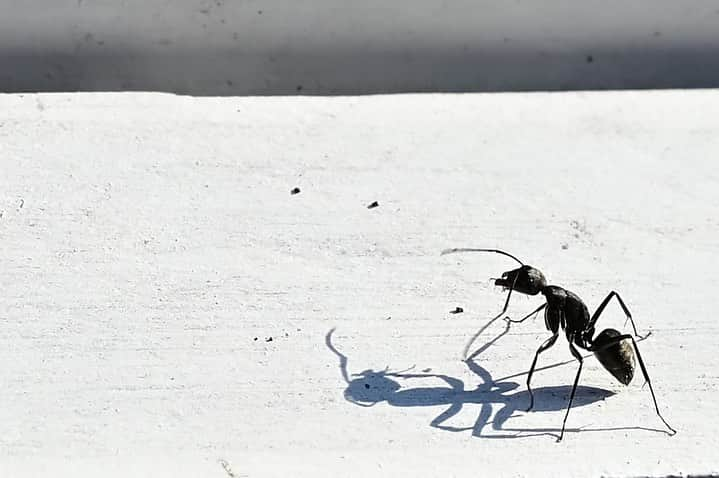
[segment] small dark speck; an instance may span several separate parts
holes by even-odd
[[[292,195],[295,195],[301,193],[300,188],[296,187],[290,191]]]
[[[258,15],[262,15],[263,11],[264,10],[258,10],[257,13]]]
[[[296,91],[302,91],[303,87],[302,85],[298,85],[296,88]]]
[[[431,372],[432,369],[431,368],[427,368],[422,370],[423,373],[427,373]]]
[[[561,246],[561,247],[563,250],[567,250],[569,246],[568,245],[567,243],[563,243]]]
[[[24,199],[21,198],[19,201],[19,205],[18,208],[21,209],[23,208],[25,202]]]
[[[266,342],[271,342],[273,341],[273,337],[268,337],[267,339],[266,337]]]
[[[586,62],[588,63],[592,63],[594,60],[592,55],[588,55],[586,58]]]
[[[228,86],[233,86],[233,82],[230,80],[226,80],[227,87]]]
[[[368,389],[370,388],[370,385],[368,384],[364,384],[365,388]]]
[[[653,36],[656,37],[660,37],[662,36],[662,32],[658,31],[654,31],[656,32],[653,32]]]
[[[391,320],[392,318],[393,317],[389,316],[384,320]]]
[[[452,314],[456,314],[463,313],[463,308],[459,307],[457,307],[452,311],[449,312]]]
[[[289,334],[287,333],[285,333],[285,337],[289,337]]]
[[[258,339],[258,337],[254,337],[253,341],[257,341]]]
[[[379,204],[376,200],[366,207],[369,209],[372,209],[378,207],[379,205]]]

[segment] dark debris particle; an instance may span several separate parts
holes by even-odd
[[[366,389],[369,389],[370,387],[370,385],[365,383],[364,385]]]
[[[300,193],[301,192],[300,188],[296,187],[290,191],[292,195],[295,195]]]
[[[566,243],[564,243],[561,245],[561,249],[566,250],[568,249],[569,245]]]
[[[254,337],[254,339],[252,340],[257,341],[258,339],[258,337]]]
[[[372,209],[378,207],[379,207],[379,203],[376,201],[373,202],[367,206],[368,209]]]
[[[298,91],[298,92],[303,90],[303,85],[299,85],[296,87],[296,91]]]
[[[457,307],[452,311],[449,312],[452,314],[458,314],[464,312],[463,308],[459,307]]]
[[[268,342],[272,342],[273,341],[273,337],[269,337],[265,339],[267,343]]]
[[[592,63],[594,60],[594,59],[592,55],[588,55],[586,58],[586,62],[588,63]]]

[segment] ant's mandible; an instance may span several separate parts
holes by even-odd
[[[571,354],[580,362],[578,367],[558,442],[563,438],[566,423],[582,370],[583,358],[576,347],[582,348],[593,353],[605,369],[624,385],[628,385],[633,378],[635,367],[635,354],[645,380],[649,387],[657,415],[670,431],[670,435],[677,433],[661,415],[648,373],[634,337],[630,334],[622,334],[616,330],[609,328],[602,331],[595,337],[595,324],[608,303],[613,297],[617,299],[632,326],[635,335],[642,339],[649,335],[639,336],[631,314],[619,295],[612,290],[591,317],[583,301],[575,294],[559,286],[549,285],[541,271],[523,263],[513,255],[497,249],[455,248],[442,251],[442,255],[459,252],[486,252],[502,254],[513,259],[520,264],[519,268],[503,273],[501,278],[495,280],[495,284],[509,290],[504,306],[497,318],[506,312],[513,291],[528,295],[542,294],[547,301],[529,314],[518,320],[505,319],[510,322],[519,323],[545,309],[545,325],[553,335],[538,348],[528,373],[527,384],[530,400],[527,411],[531,411],[534,402],[531,387],[531,379],[535,369],[539,355],[554,345],[559,335],[560,328],[565,331]]]

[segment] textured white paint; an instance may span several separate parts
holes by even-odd
[[[674,92],[392,96],[329,98],[248,98],[198,99],[149,94],[0,95],[0,355],[3,365],[0,375],[0,475],[5,476],[517,476],[634,476],[716,472],[716,357],[717,175],[719,97],[715,91]],[[592,310],[611,289],[621,292],[642,331],[654,332],[641,346],[664,415],[680,433],[667,437],[639,377],[624,388],[589,358],[581,384],[600,391],[579,393],[586,403],[572,410],[564,442],[554,443],[575,363],[538,372],[533,382],[538,391],[537,411],[526,414],[525,372],[538,345],[548,336],[541,319],[514,326],[476,358],[478,376],[459,359],[466,340],[500,308],[505,296],[488,281],[514,265],[506,257],[475,255],[438,256],[450,246],[502,247],[543,270],[550,280],[580,294]],[[346,358],[347,373],[406,369],[435,377],[391,378],[402,388],[380,395],[363,385],[392,385],[376,376],[350,376],[355,403],[378,397],[388,399],[368,408],[346,400],[340,357],[325,344],[332,327],[331,345]],[[542,367],[571,359],[564,338],[539,360]],[[454,402],[463,408],[443,425],[465,430],[452,432],[429,425]],[[599,326],[623,328],[622,312],[612,303]],[[540,299],[518,297],[509,310],[515,318],[536,306]],[[499,321],[482,333],[477,348],[504,331]]]
[[[616,0],[515,0],[365,0],[358,2],[330,0],[299,1],[295,0],[36,0],[30,1],[0,0],[0,91],[155,90],[207,95],[270,94],[331,94],[421,91],[484,91],[493,90],[702,87],[719,85],[719,6],[714,0],[643,0],[630,3]]]

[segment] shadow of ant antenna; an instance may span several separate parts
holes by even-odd
[[[336,349],[332,343],[332,337],[337,327],[333,327],[325,336],[325,343],[328,348],[338,357],[340,364],[339,366],[342,376],[346,383],[350,384],[350,379],[347,370],[347,366],[348,362],[347,357]]]

